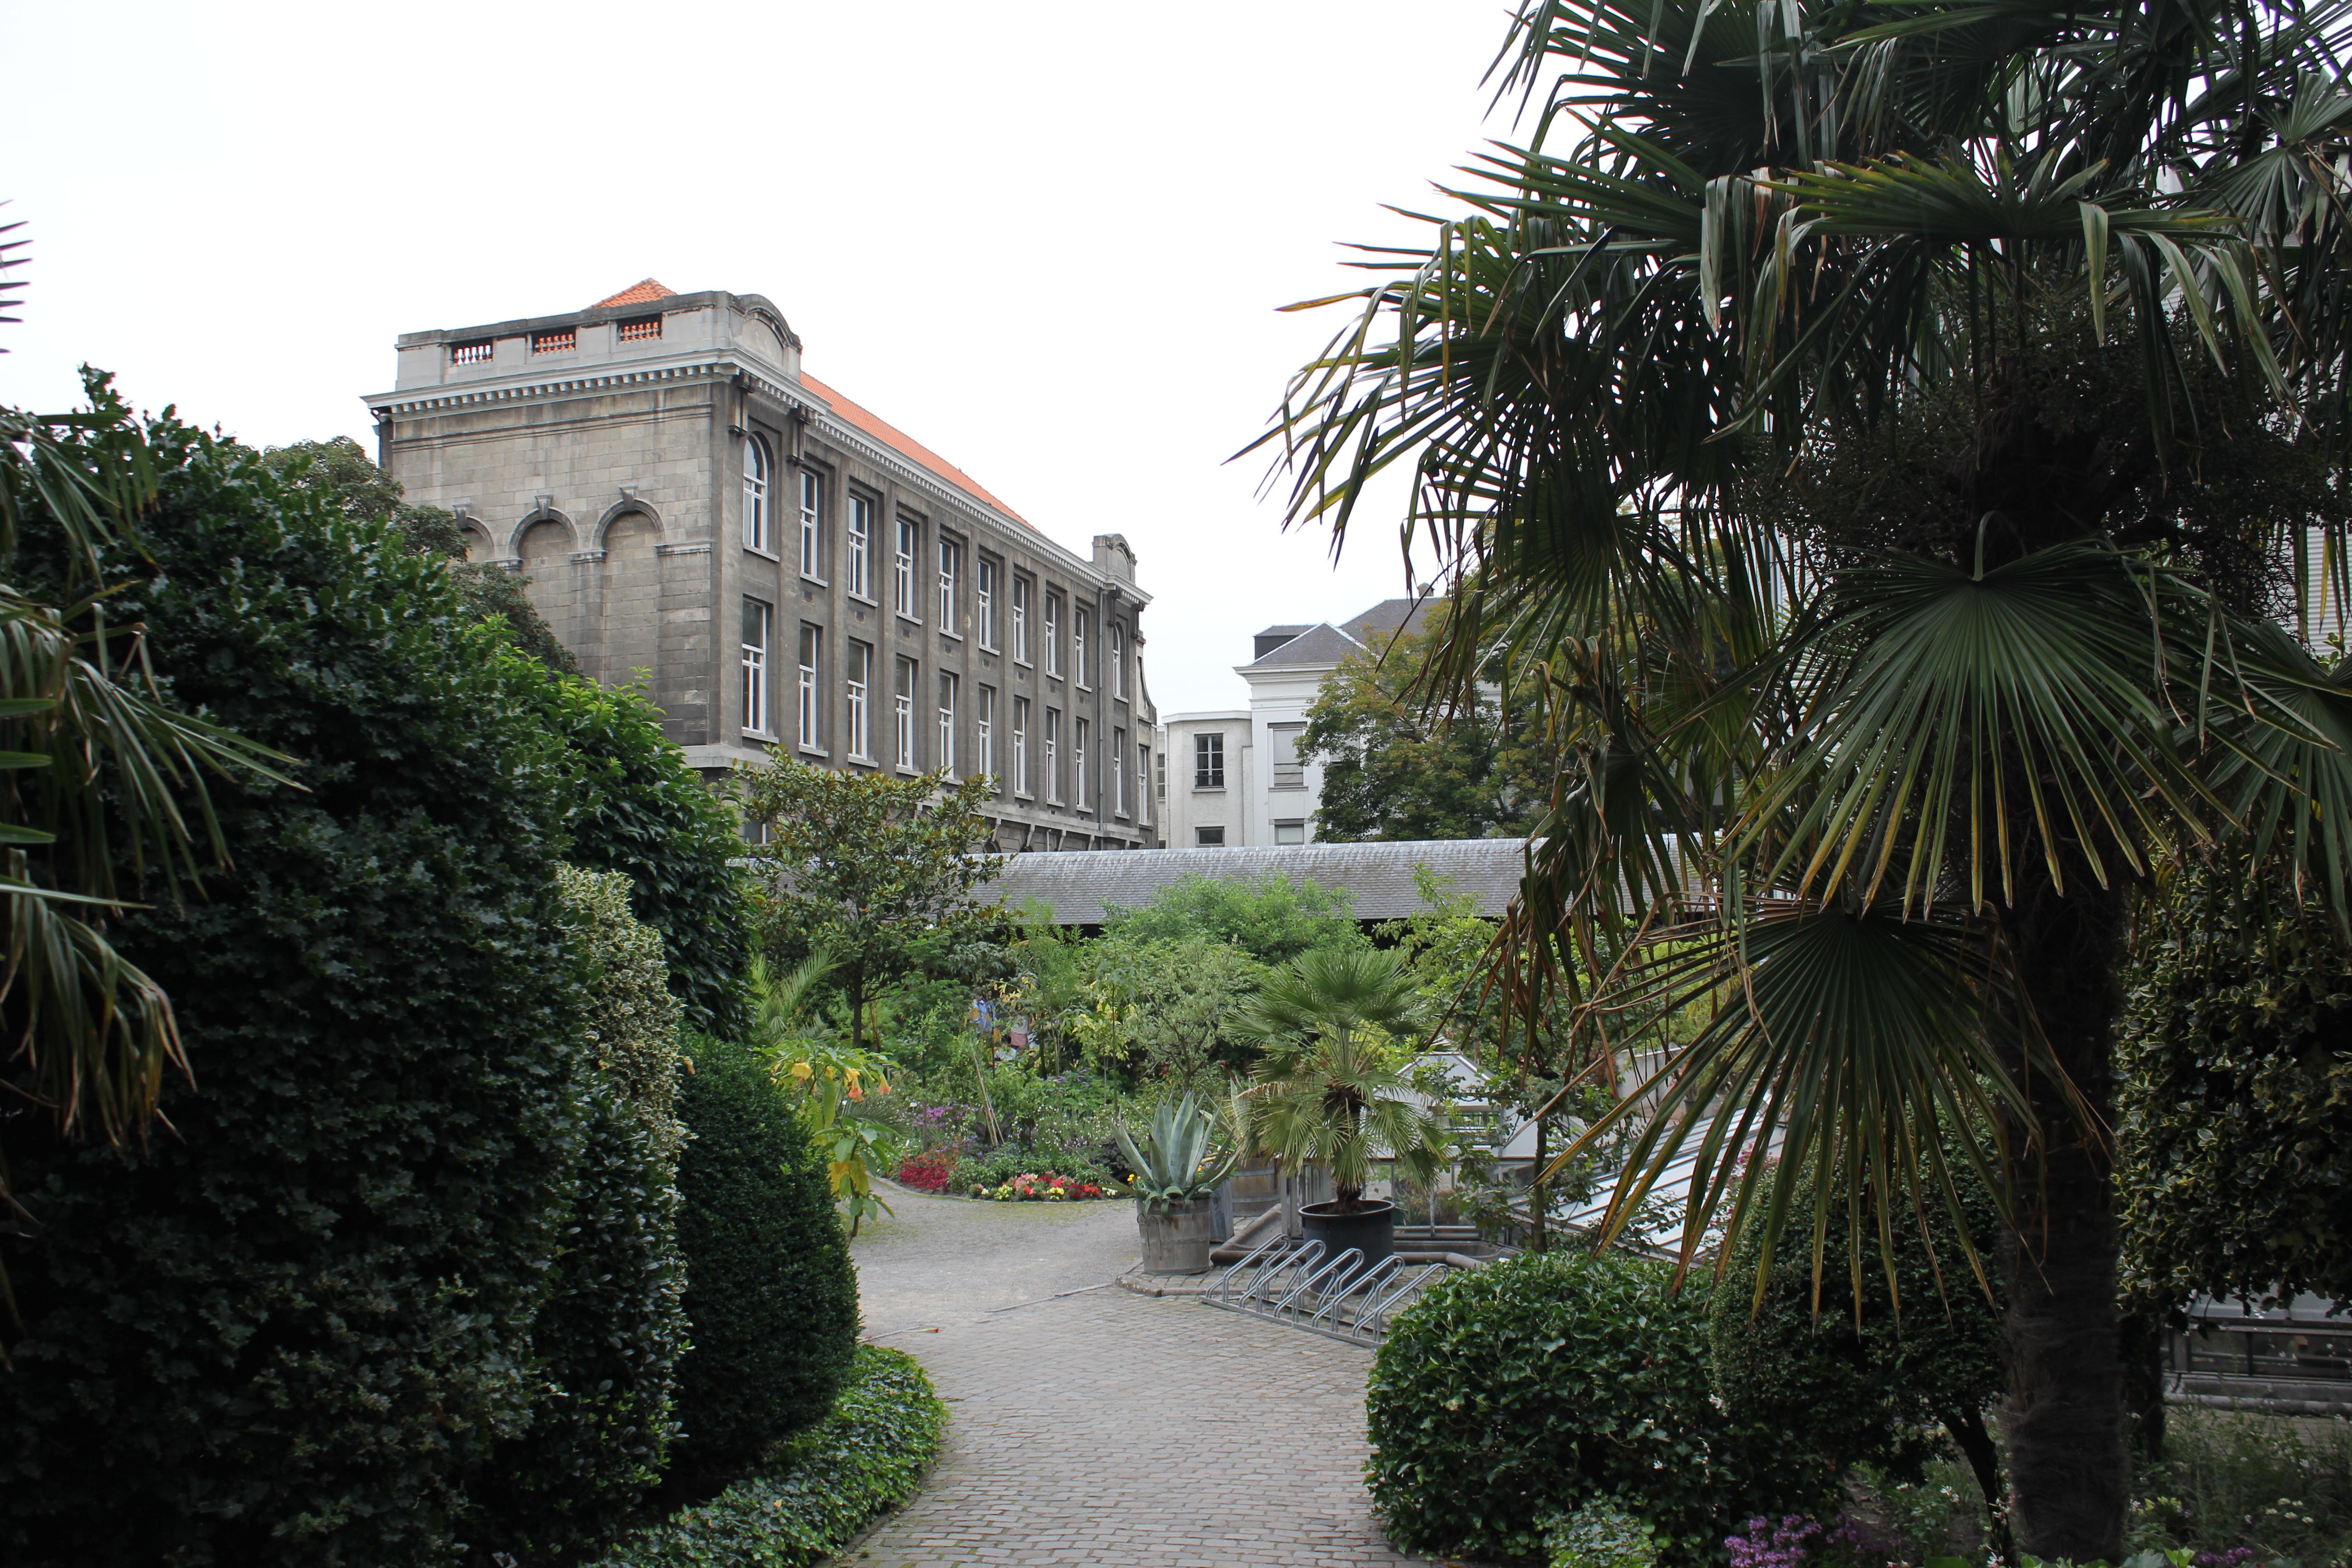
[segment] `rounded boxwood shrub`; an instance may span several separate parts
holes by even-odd
[[[689,1041],[679,1109],[690,1137],[679,1169],[679,1241],[688,1268],[687,1310],[693,1346],[681,1363],[677,1413],[682,1429],[681,1459],[706,1472],[750,1459],[771,1443],[824,1416],[851,1361],[858,1330],[856,1282],[824,1168],[790,1102],[752,1052],[734,1042],[698,1037]]]
[[[465,1484],[503,1439],[527,1430],[544,1392],[532,1332],[555,1284],[580,1164],[588,1150],[576,974],[549,916],[571,766],[537,714],[548,676],[467,614],[439,563],[411,555],[320,499],[289,491],[247,452],[164,418],[150,424],[162,498],[142,525],[152,562],[121,552],[110,563],[114,624],[140,623],[170,698],[299,758],[299,787],[217,785],[213,793],[235,863],[182,907],[163,900],[114,927],[125,954],[167,987],[183,1026],[195,1083],[165,1082],[165,1126],[125,1154],[44,1140],[29,1117],[9,1131],[8,1157],[29,1217],[0,1238],[22,1317],[0,1321],[11,1362],[0,1373],[0,1559],[14,1564],[402,1564],[446,1560],[464,1535]],[[19,569],[37,579],[55,532],[33,514]]]
[[[1783,1492],[1779,1435],[1728,1419],[1710,1398],[1705,1293],[1695,1279],[1673,1292],[1671,1267],[1626,1255],[1580,1250],[1524,1256],[1450,1276],[1394,1322],[1377,1353],[1366,1396],[1371,1455],[1367,1483],[1392,1542],[1403,1551],[1527,1564],[1544,1560],[1546,1526],[1590,1501],[1609,1500],[1658,1529],[1663,1562],[1711,1562],[1724,1525],[1779,1503]]]

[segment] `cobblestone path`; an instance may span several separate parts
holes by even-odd
[[[946,1447],[925,1492],[842,1555],[857,1568],[1351,1568],[1415,1563],[1389,1550],[1371,1519],[1360,1476],[1367,1351],[1179,1299],[1139,1298],[1106,1283],[1138,1258],[1132,1211],[1125,1205],[983,1204],[891,1194],[897,1213],[856,1243],[867,1337],[917,1354],[953,1414]]]

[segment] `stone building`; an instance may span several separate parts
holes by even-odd
[[[457,513],[474,556],[524,574],[529,594],[586,674],[613,685],[642,680],[691,762],[712,775],[782,752],[829,767],[992,775],[997,845],[1007,850],[1153,847],[1154,710],[1145,684],[1136,560],[1121,535],[1098,534],[1084,556],[1050,539],[961,470],[882,419],[802,371],[802,342],[765,298],[716,291],[680,295],[649,279],[582,311],[400,336],[395,389],[366,398],[378,421],[379,461],[414,500]]]

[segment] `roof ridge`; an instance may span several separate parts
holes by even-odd
[[[619,292],[600,300],[588,308],[593,310],[629,304],[645,303],[676,296],[677,292],[648,276]]]

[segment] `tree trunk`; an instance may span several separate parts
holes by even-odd
[[[1529,1186],[1529,1209],[1530,1220],[1528,1250],[1538,1255],[1548,1250],[1546,1221],[1547,1203],[1543,1175],[1548,1155],[1547,1137],[1548,1119],[1538,1116],[1537,1120],[1532,1177]]]
[[[2024,1085],[2044,1137],[2037,1156],[2013,1125],[2012,1182],[2019,1228],[2002,1237],[2001,1257],[2009,1293],[2004,1334],[2010,1393],[2000,1418],[2008,1440],[2015,1538],[2021,1551],[2045,1560],[2121,1560],[2131,1472],[2125,1436],[2117,1297],[2118,1239],[2111,1181],[2112,1028],[2121,1007],[2122,893],[2097,888],[2078,858],[2069,869],[2069,896],[2060,898],[2044,876],[2030,876],[2008,924],[2023,987],[2050,1046],[2097,1123],[2086,1125],[2062,1085],[2037,1072]]]
[[[1985,1540],[2005,1561],[2011,1557],[2011,1542],[2002,1523],[2001,1492],[1998,1448],[1979,1410],[1969,1410],[1942,1415],[1942,1423],[1969,1465],[1985,1503]],[[1930,1557],[1937,1555],[1937,1542],[1922,1543]]]

